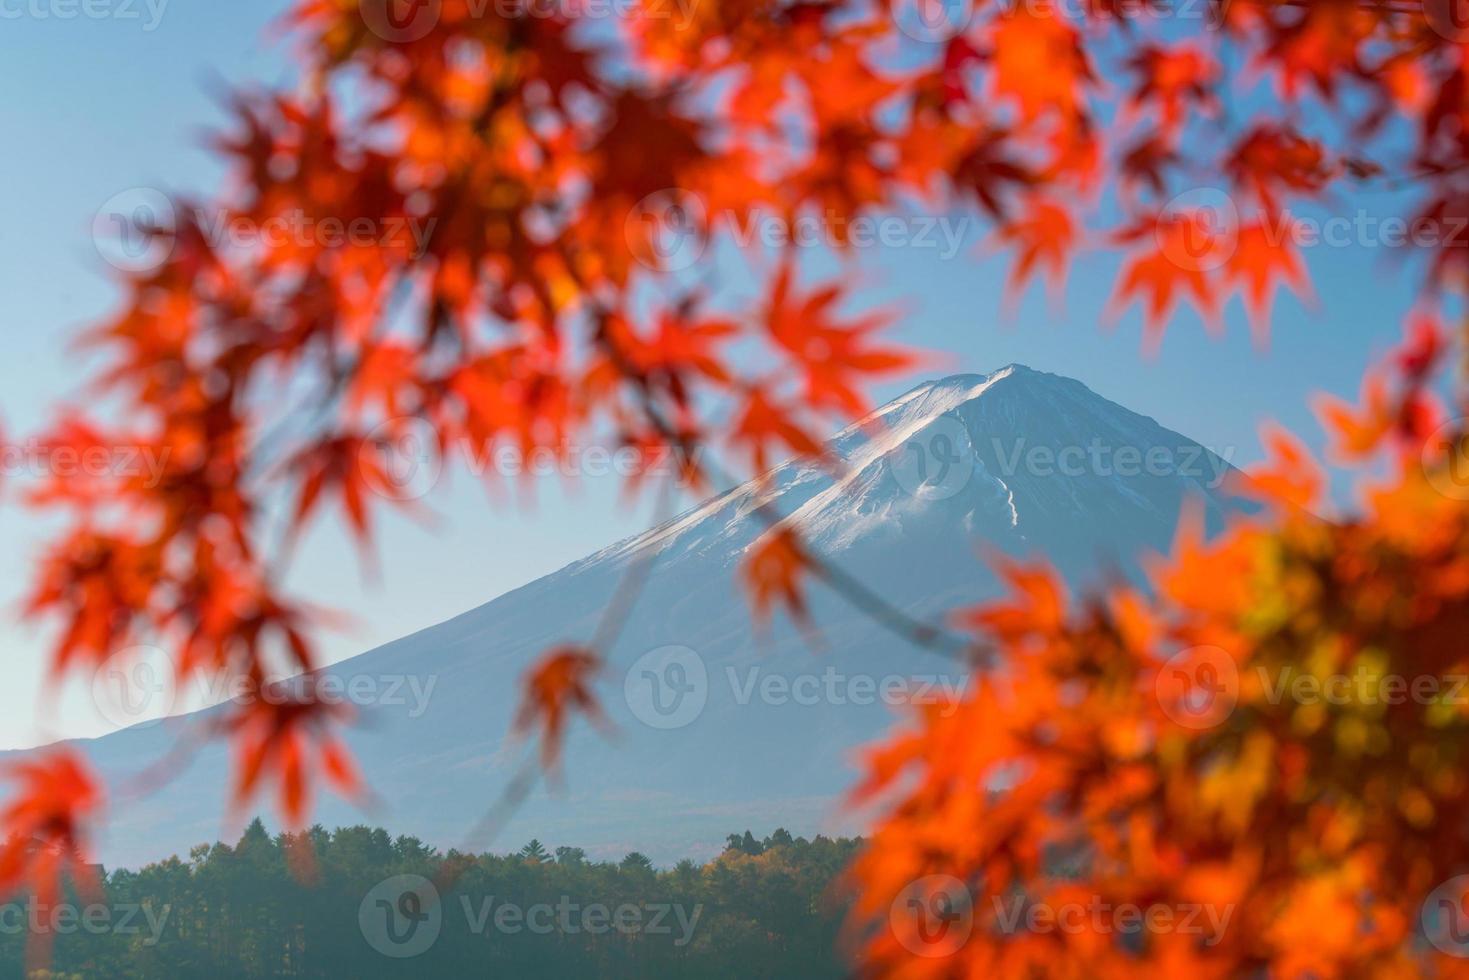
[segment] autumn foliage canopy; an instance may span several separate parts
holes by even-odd
[[[763,293],[736,303],[663,247],[671,227],[701,248],[725,246],[710,215],[817,215],[837,230],[859,215],[970,212],[989,222],[1018,292],[1040,277],[1059,290],[1078,255],[1120,253],[1112,312],[1141,306],[1152,346],[1182,303],[1216,329],[1237,296],[1263,345],[1277,291],[1312,294],[1287,209],[1386,184],[1412,195],[1413,220],[1446,229],[1469,217],[1469,39],[1447,0],[1227,0],[1223,2],[988,0],[976,4],[647,0],[625,18],[590,18],[575,1],[530,15],[470,0],[300,0],[285,26],[301,72],[289,90],[236,92],[218,147],[231,176],[215,201],[175,203],[163,261],[121,277],[121,307],[84,337],[105,364],[93,405],[64,411],[48,438],[53,444],[150,446],[168,463],[161,480],[50,481],[28,502],[65,515],[64,530],[37,563],[27,613],[55,628],[54,671],[85,672],[139,641],[170,650],[180,675],[232,676],[256,685],[315,666],[320,614],[280,584],[291,540],[328,512],[340,515],[369,553],[380,508],[418,506],[385,493],[376,450],[427,419],[436,438],[561,452],[580,435],[609,432],[631,447],[676,449],[700,487],[751,476],[790,454],[816,454],[831,423],[861,415],[869,382],[899,376],[922,358],[883,339],[891,315],[864,304],[852,281],[813,282],[793,253],[746,255]],[[1258,976],[1414,975],[1463,963],[1424,939],[1419,913],[1430,891],[1469,867],[1469,715],[1448,701],[1304,703],[1269,696],[1281,673],[1445,676],[1469,671],[1469,497],[1459,481],[1463,338],[1447,327],[1465,282],[1466,242],[1444,233],[1409,257],[1422,287],[1394,358],[1364,379],[1360,404],[1321,403],[1340,461],[1363,471],[1362,507],[1343,519],[1319,519],[1325,477],[1289,434],[1269,434],[1273,462],[1243,486],[1263,507],[1217,538],[1185,520],[1173,555],[1155,560],[1150,587],[1071,597],[1044,566],[1005,566],[1012,596],[934,627],[998,666],[954,713],[921,713],[872,754],[856,799],[875,808],[875,832],[852,874],[861,894],[854,929],[867,970],[887,975]],[[351,796],[363,788],[335,733],[348,720],[322,703],[254,698],[216,732],[236,747],[235,806],[273,793],[287,822],[300,825],[321,782]],[[60,750],[20,769],[0,884],[51,880],[79,850],[102,795],[76,760]],[[1124,942],[1099,930],[1016,932],[997,927],[989,897],[1017,893],[1041,903],[1095,895],[1114,903],[1230,906],[1231,926],[1214,945],[1174,932]],[[571,719],[595,710],[599,649],[559,648],[530,670],[519,725],[555,752]],[[842,584],[787,528],[768,535],[744,572],[756,612],[799,611],[806,587]],[[965,942],[932,956],[889,911],[924,880],[958,881],[972,902]],[[260,226],[289,215],[366,221],[371,240],[222,243],[196,220],[198,202]]]

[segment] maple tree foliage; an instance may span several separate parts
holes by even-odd
[[[921,42],[900,27],[911,3],[703,1],[677,11],[651,0],[610,29],[571,4],[522,17],[498,4],[437,0],[407,27],[354,0],[300,0],[287,20],[301,78],[286,90],[236,92],[218,148],[231,177],[210,208],[258,228],[295,217],[359,222],[377,233],[335,241],[289,235],[242,247],[212,235],[189,200],[176,202],[161,263],[123,276],[120,307],[84,338],[104,364],[91,405],[66,410],[46,438],[53,444],[141,446],[165,462],[159,479],[51,480],[28,503],[67,518],[38,564],[27,613],[55,625],[54,672],[87,671],[138,641],[170,650],[178,673],[245,678],[253,689],[315,666],[320,614],[284,587],[279,514],[289,542],[334,509],[367,548],[378,508],[418,506],[393,488],[380,451],[422,420],[436,450],[457,439],[562,454],[578,435],[602,431],[635,448],[675,450],[698,487],[758,473],[785,454],[817,454],[826,425],[862,414],[867,384],[913,367],[916,355],[881,339],[889,314],[859,309],[847,279],[814,284],[791,256],[756,266],[763,294],[740,307],[664,259],[669,215],[704,249],[720,231],[696,215],[819,215],[836,230],[869,213],[971,210],[991,220],[1018,292],[1039,272],[1056,288],[1086,249],[1121,254],[1112,309],[1141,305],[1152,345],[1182,301],[1218,329],[1238,296],[1262,341],[1279,288],[1310,296],[1288,209],[1391,176],[1408,190],[1416,219],[1447,227],[1469,212],[1469,48],[1446,8],[1349,0],[1228,0],[1196,11],[1165,3],[979,4]],[[1461,861],[1463,717],[1441,706],[1306,710],[1263,700],[1248,667],[1329,670],[1360,661],[1409,676],[1455,669],[1469,580],[1465,505],[1433,482],[1462,448],[1430,392],[1458,341],[1437,324],[1465,275],[1463,242],[1443,236],[1419,249],[1424,290],[1398,361],[1365,380],[1361,404],[1321,406],[1346,459],[1392,464],[1358,516],[1331,524],[1307,516],[1323,482],[1287,437],[1272,440],[1280,462],[1251,483],[1270,506],[1213,543],[1184,534],[1147,595],[1124,589],[1076,602],[1041,568],[1008,568],[1017,598],[962,615],[956,625],[1009,665],[949,715],[926,715],[875,754],[863,797],[888,801],[857,873],[863,912],[879,917],[908,883],[932,872],[955,876],[977,892],[1082,888],[1116,898],[1236,902],[1243,925],[1207,951],[1171,936],[1132,949],[1093,935],[977,935],[950,958],[917,958],[887,929],[866,950],[871,969],[905,976],[1010,969],[1085,976],[1174,963],[1210,975],[1324,975],[1413,969],[1413,909]],[[235,806],[273,785],[288,823],[304,820],[314,772],[348,796],[364,790],[337,737],[347,719],[308,697],[236,704],[219,732],[236,746]],[[100,799],[79,760],[60,749],[26,768],[6,829],[45,831],[69,854]],[[562,646],[531,668],[517,728],[540,732],[551,764],[574,715],[594,713],[600,649]],[[1172,650],[1220,649],[1241,678],[1236,710],[1212,728],[1178,725],[1153,681]],[[783,525],[754,553],[745,574],[757,615],[801,610],[804,582],[843,583]],[[6,851],[0,885],[49,884],[59,866]],[[1086,853],[1077,883],[1048,884],[1045,861],[1060,847]]]

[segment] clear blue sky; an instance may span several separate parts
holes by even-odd
[[[282,3],[168,0],[153,30],[145,4],[138,19],[0,18],[0,134],[0,185],[6,189],[0,232],[0,276],[6,356],[0,359],[0,413],[8,433],[35,431],[58,400],[78,392],[86,377],[64,345],[77,329],[109,309],[116,297],[88,232],[95,210],[115,193],[137,186],[206,191],[220,175],[202,137],[223,118],[216,97],[226,82],[280,83],[288,78],[286,43],[265,36]],[[980,252],[981,229],[974,229],[958,258],[944,260],[934,249],[866,249],[855,259],[874,299],[900,298],[907,314],[896,336],[908,344],[941,352],[945,371],[983,371],[1014,361],[1078,378],[1098,392],[1216,449],[1232,446],[1236,463],[1258,459],[1257,428],[1263,419],[1277,419],[1315,444],[1320,436],[1306,405],[1317,390],[1353,395],[1363,369],[1392,343],[1415,282],[1382,249],[1319,247],[1307,255],[1320,307],[1308,311],[1290,297],[1278,302],[1273,341],[1267,353],[1253,347],[1240,308],[1230,309],[1228,335],[1210,339],[1191,315],[1177,316],[1157,357],[1142,357],[1140,318],[1134,310],[1110,333],[1098,325],[1119,262],[1115,255],[1085,258],[1071,273],[1062,311],[1035,288],[1009,319],[999,313],[1007,259]],[[609,478],[584,484],[572,497],[548,482],[535,509],[493,507],[465,480],[433,500],[442,517],[436,532],[392,521],[381,537],[382,577],[364,582],[349,544],[334,530],[314,535],[296,565],[296,584],[319,601],[354,613],[359,629],[329,645],[336,659],[446,618],[572,561],[645,525],[651,508],[620,506],[617,484]],[[66,732],[93,730],[80,715],[43,720],[35,702],[42,672],[42,639],[7,615],[4,633],[10,681],[0,692],[0,748]],[[44,531],[12,505],[0,510],[0,597],[13,609]],[[875,392],[885,398],[915,383],[905,378]],[[1383,216],[1384,202],[1351,202]]]

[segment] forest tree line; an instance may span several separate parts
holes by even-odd
[[[52,906],[19,896],[0,907],[0,975],[39,978],[399,977],[404,976],[822,977],[846,974],[839,950],[847,903],[841,879],[861,840],[795,837],[779,828],[763,840],[748,832],[730,835],[722,855],[702,865],[689,859],[663,870],[636,851],[617,861],[590,860],[583,849],[531,841],[515,853],[474,855],[431,848],[418,839],[363,826],[271,836],[257,819],[234,845],[215,843],[137,870],[101,871],[102,895],[74,894]],[[50,948],[45,965],[26,961],[27,942],[40,936]]]

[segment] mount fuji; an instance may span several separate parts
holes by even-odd
[[[492,845],[504,849],[530,838],[583,847],[596,858],[642,850],[659,863],[716,853],[734,829],[847,830],[839,802],[855,778],[854,749],[885,732],[911,703],[952,694],[975,682],[955,660],[918,648],[887,632],[818,582],[809,587],[811,632],[778,618],[758,635],[736,581],[741,559],[769,525],[755,510],[764,504],[798,531],[807,548],[915,619],[938,623],[948,611],[999,592],[986,555],[1044,556],[1077,588],[1114,575],[1136,575],[1142,555],[1167,549],[1185,500],[1195,499],[1213,528],[1241,505],[1226,492],[1227,460],[1066,378],[1013,365],[986,375],[957,375],[919,385],[832,438],[829,448],[841,466],[793,461],[666,522],[449,620],[337,664],[323,672],[367,696],[348,740],[379,803],[366,814],[334,798],[319,798],[313,818],[330,825],[368,822],[445,847],[459,845],[516,772],[526,748],[508,736],[521,673],[535,657],[556,644],[588,641],[628,571],[646,571],[646,581],[611,649],[599,690],[611,732],[574,728],[566,745],[560,790],[535,790]],[[201,745],[188,768],[153,794],[111,803],[99,855],[109,866],[136,866],[223,836],[230,760],[223,744]],[[167,757],[174,740],[194,730],[187,715],[76,743],[113,787]]]

